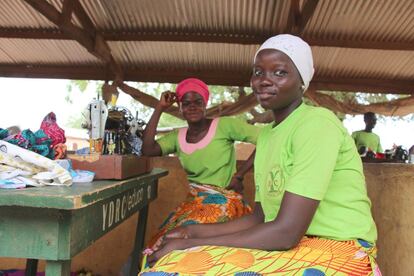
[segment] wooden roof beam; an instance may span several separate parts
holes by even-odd
[[[74,11],[76,16],[80,22],[82,26],[90,35],[95,36],[96,34],[96,29],[94,24],[82,6],[79,2],[79,0],[74,0]]]
[[[150,70],[131,68],[124,68],[125,73],[124,77],[124,81],[154,82],[163,82],[176,83],[186,77],[196,76],[206,81],[207,83],[217,85],[246,86],[250,86],[250,72],[231,72],[211,71],[207,72],[199,71],[185,71],[177,70],[173,71],[157,70]],[[108,70],[104,67],[92,66],[64,66],[48,65],[50,66],[14,65],[0,64],[0,77],[20,77],[43,78],[102,80],[115,77],[114,73]],[[330,79],[316,76],[311,83],[310,88],[316,90],[339,91],[358,92],[381,93],[408,94],[414,94],[414,81],[399,80],[355,79],[336,78]]]
[[[333,79],[321,77],[317,77],[312,80],[310,85],[310,89],[318,90],[337,91],[357,92],[378,93],[406,94],[414,94],[414,81],[399,80],[385,79],[365,79],[343,78],[335,78]]]
[[[76,40],[90,52],[99,58],[103,58],[102,57],[101,53],[97,53],[93,52],[94,48],[94,42],[92,37],[84,32],[82,29],[74,25],[70,22],[61,26],[61,18],[62,14],[50,4],[44,0],[25,0],[26,4],[27,3],[61,29],[63,33],[67,34],[69,38]]]
[[[148,41],[185,42],[198,42],[221,43],[252,45],[258,45],[264,42],[269,37],[257,35],[228,35],[206,34],[202,35],[196,34],[180,34],[173,32],[159,32],[155,33],[147,32],[131,32],[116,31],[112,32],[106,32],[100,33],[105,41]],[[305,36],[304,38],[311,46],[345,48],[352,48],[384,50],[414,51],[414,42],[386,42],[343,40],[332,40],[309,38]],[[0,28],[0,38],[33,39],[69,40],[73,40],[73,37],[65,33],[59,29],[44,29],[16,28]]]
[[[313,16],[314,12],[315,11],[318,4],[319,0],[307,0],[304,4],[304,6],[301,14],[299,18],[298,19],[297,25],[296,34],[300,34],[299,35],[303,33],[304,29],[311,18]]]
[[[117,75],[122,75],[122,70],[120,65],[115,60],[112,55],[109,47],[107,43],[101,35],[97,34],[93,25],[92,21],[85,19],[86,12],[82,12],[83,8],[79,4],[78,0],[65,0],[63,8],[63,13],[60,12],[45,0],[25,0],[25,2],[32,6],[36,10],[60,28],[59,29],[70,38],[77,41],[91,53],[108,64],[113,72]],[[85,30],[76,26],[69,20],[65,19],[73,9],[78,17],[82,23],[86,25]],[[64,22],[64,24],[60,23]]]
[[[285,33],[292,33],[295,28],[298,24],[299,19],[300,15],[300,11],[299,0],[291,0],[290,5],[290,9],[288,13],[288,17],[286,25]]]
[[[313,15],[319,1],[320,0],[307,0],[303,5],[302,11],[300,11],[299,0],[291,0],[291,3],[286,30],[287,33],[292,33],[298,35],[302,34],[305,27],[312,16]]]
[[[66,25],[71,23],[73,9],[74,7],[74,1],[66,0],[63,2],[62,13],[60,17],[60,21],[59,26]]]
[[[59,29],[44,29],[22,28],[0,28],[0,38],[4,38],[25,39],[34,39],[57,40],[74,40],[70,36],[64,33]]]

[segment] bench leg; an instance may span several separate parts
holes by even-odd
[[[130,276],[136,276],[138,273],[140,265],[140,260],[142,256],[142,252],[144,245],[145,232],[146,228],[148,213],[148,205],[147,205],[139,211],[139,217],[137,225],[135,239],[135,243],[133,252],[132,256],[131,265],[129,273]]]
[[[25,276],[35,276],[37,272],[38,262],[38,260],[36,259],[27,259],[26,262]]]
[[[46,276],[70,276],[70,270],[71,262],[70,260],[66,260],[64,261],[46,261]]]

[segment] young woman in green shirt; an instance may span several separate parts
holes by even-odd
[[[190,191],[187,199],[170,214],[155,237],[151,240],[149,251],[152,245],[169,230],[179,226],[192,224],[224,222],[251,213],[251,209],[242,199],[243,184],[242,183],[244,174],[253,166],[253,157],[249,158],[245,165],[237,171],[234,142],[241,141],[255,144],[260,129],[241,120],[229,117],[213,118],[206,118],[206,107],[208,102],[209,94],[207,85],[199,79],[190,78],[178,83],[176,93],[168,92],[163,93],[159,102],[145,130],[143,137],[143,154],[149,156],[159,156],[173,153],[177,155],[187,175],[188,181],[183,181],[184,185],[190,184]],[[178,129],[167,134],[156,141],[155,136],[157,124],[162,113],[177,101],[183,116],[187,120],[188,127]]]
[[[360,159],[352,139],[333,113],[325,109],[305,105],[302,101],[303,93],[308,87],[314,71],[312,53],[308,44],[298,37],[290,35],[278,35],[267,40],[255,54],[251,84],[261,106],[273,112],[274,122],[261,131],[256,148],[255,170],[256,202],[253,214],[225,223],[206,225],[192,225],[178,228],[167,234],[154,253],[148,256],[149,263],[154,266],[146,270],[146,274],[164,272],[182,275],[194,274],[207,275],[349,275],[381,275],[375,260],[375,242],[377,238],[376,227],[372,217]]]

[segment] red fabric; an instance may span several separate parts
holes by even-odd
[[[51,147],[53,147],[58,144],[64,144],[66,141],[65,135],[65,131],[61,128],[60,128],[56,122],[56,115],[52,112],[48,113],[41,123],[40,129],[42,129],[48,137],[52,140]]]
[[[180,82],[177,86],[176,91],[177,98],[180,103],[182,98],[186,93],[191,92],[195,92],[202,96],[205,103],[207,104],[208,102],[210,92],[209,94],[208,86],[202,81],[198,79],[194,78],[189,78]]]

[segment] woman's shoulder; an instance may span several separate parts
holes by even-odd
[[[342,123],[336,115],[331,111],[325,108],[321,107],[317,107],[306,105],[303,110],[302,114],[298,120],[296,120],[294,129],[297,130],[294,132],[300,131],[303,129],[309,130],[310,129],[316,131],[320,131],[322,132],[328,128],[331,129],[336,129],[340,133],[345,134],[345,133],[349,135],[347,130],[345,128]]]
[[[223,117],[219,117],[213,118],[217,120],[218,120],[218,124],[221,125],[232,125],[237,126],[244,125],[255,126],[253,125],[248,123],[247,121],[240,118],[227,116],[221,116]]]
[[[241,120],[232,117],[226,116],[222,116],[224,117],[218,117],[212,118],[213,122],[213,124],[216,124],[219,129],[227,130],[237,125],[240,121]]]
[[[228,124],[236,121],[236,119],[232,117],[226,116],[222,116],[220,117],[216,117],[212,119],[214,120],[218,120],[216,121],[220,124]]]
[[[329,109],[322,107],[318,107],[307,105],[305,107],[304,113],[302,117],[303,120],[312,121],[315,123],[326,121],[330,121],[336,125],[338,125],[342,126],[342,124],[338,117],[331,111]]]
[[[305,109],[304,107],[305,112],[309,115],[317,116],[330,117],[336,117],[334,113],[328,109],[323,107],[318,107],[305,104]]]

